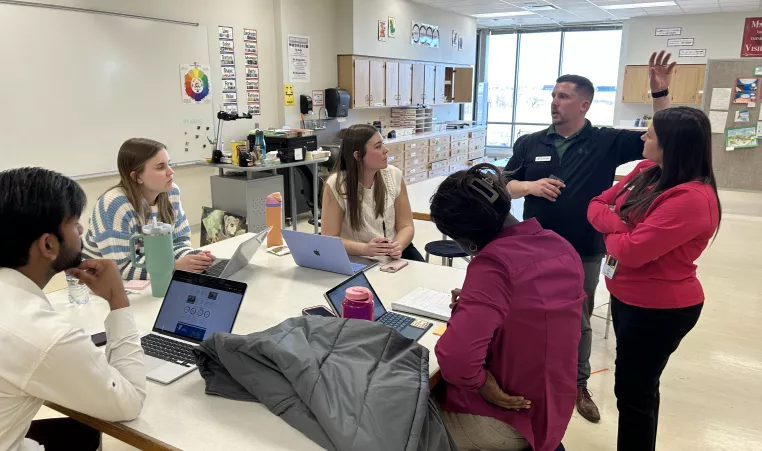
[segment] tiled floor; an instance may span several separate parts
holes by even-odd
[[[699,261],[699,275],[706,293],[706,304],[697,327],[687,336],[671,359],[661,381],[662,399],[658,450],[663,451],[716,451],[720,450],[755,451],[762,449],[762,350],[759,327],[762,322],[762,264],[758,261],[762,251],[762,193],[721,192],[725,213],[720,232],[716,240]],[[591,362],[594,370],[605,370],[591,377],[590,388],[601,411],[602,419],[598,424],[589,423],[575,413],[568,428],[564,443],[569,451],[609,451],[615,449],[617,424],[616,401],[613,394],[615,339],[612,332],[608,340],[603,339],[605,323],[602,319],[593,318],[594,336]],[[416,246],[423,252],[425,243],[442,238],[432,223],[416,222]],[[607,295],[602,281],[598,288],[596,314],[605,316]],[[123,451],[135,449],[109,438],[104,438],[104,451]],[[455,267],[465,267],[465,261],[455,261]],[[309,226],[300,224],[300,229],[308,230]],[[440,259],[433,258],[431,263],[438,264]]]

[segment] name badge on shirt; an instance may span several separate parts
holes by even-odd
[[[539,156],[535,158],[535,162],[550,162],[551,160],[551,156]]]
[[[605,277],[609,279],[613,279],[618,265],[618,261],[610,255],[607,255],[602,269],[602,272]]]

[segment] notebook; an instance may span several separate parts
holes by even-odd
[[[426,317],[442,321],[449,321],[451,314],[451,310],[449,306],[452,300],[452,294],[425,288],[419,287],[392,303],[392,309],[398,311],[409,313],[414,315]]]

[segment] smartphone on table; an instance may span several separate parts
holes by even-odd
[[[324,306],[312,306],[314,307],[309,307],[302,310],[302,314],[305,315],[319,316],[328,317],[335,317],[336,315],[330,310]]]
[[[380,269],[381,271],[391,273],[395,273],[408,265],[408,261],[404,260],[396,260],[382,266]]]

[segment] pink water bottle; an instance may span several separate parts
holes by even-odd
[[[369,289],[362,287],[349,287],[345,293],[345,298],[342,303],[342,318],[348,318],[361,319],[373,321],[374,317],[374,301],[372,293]]]

